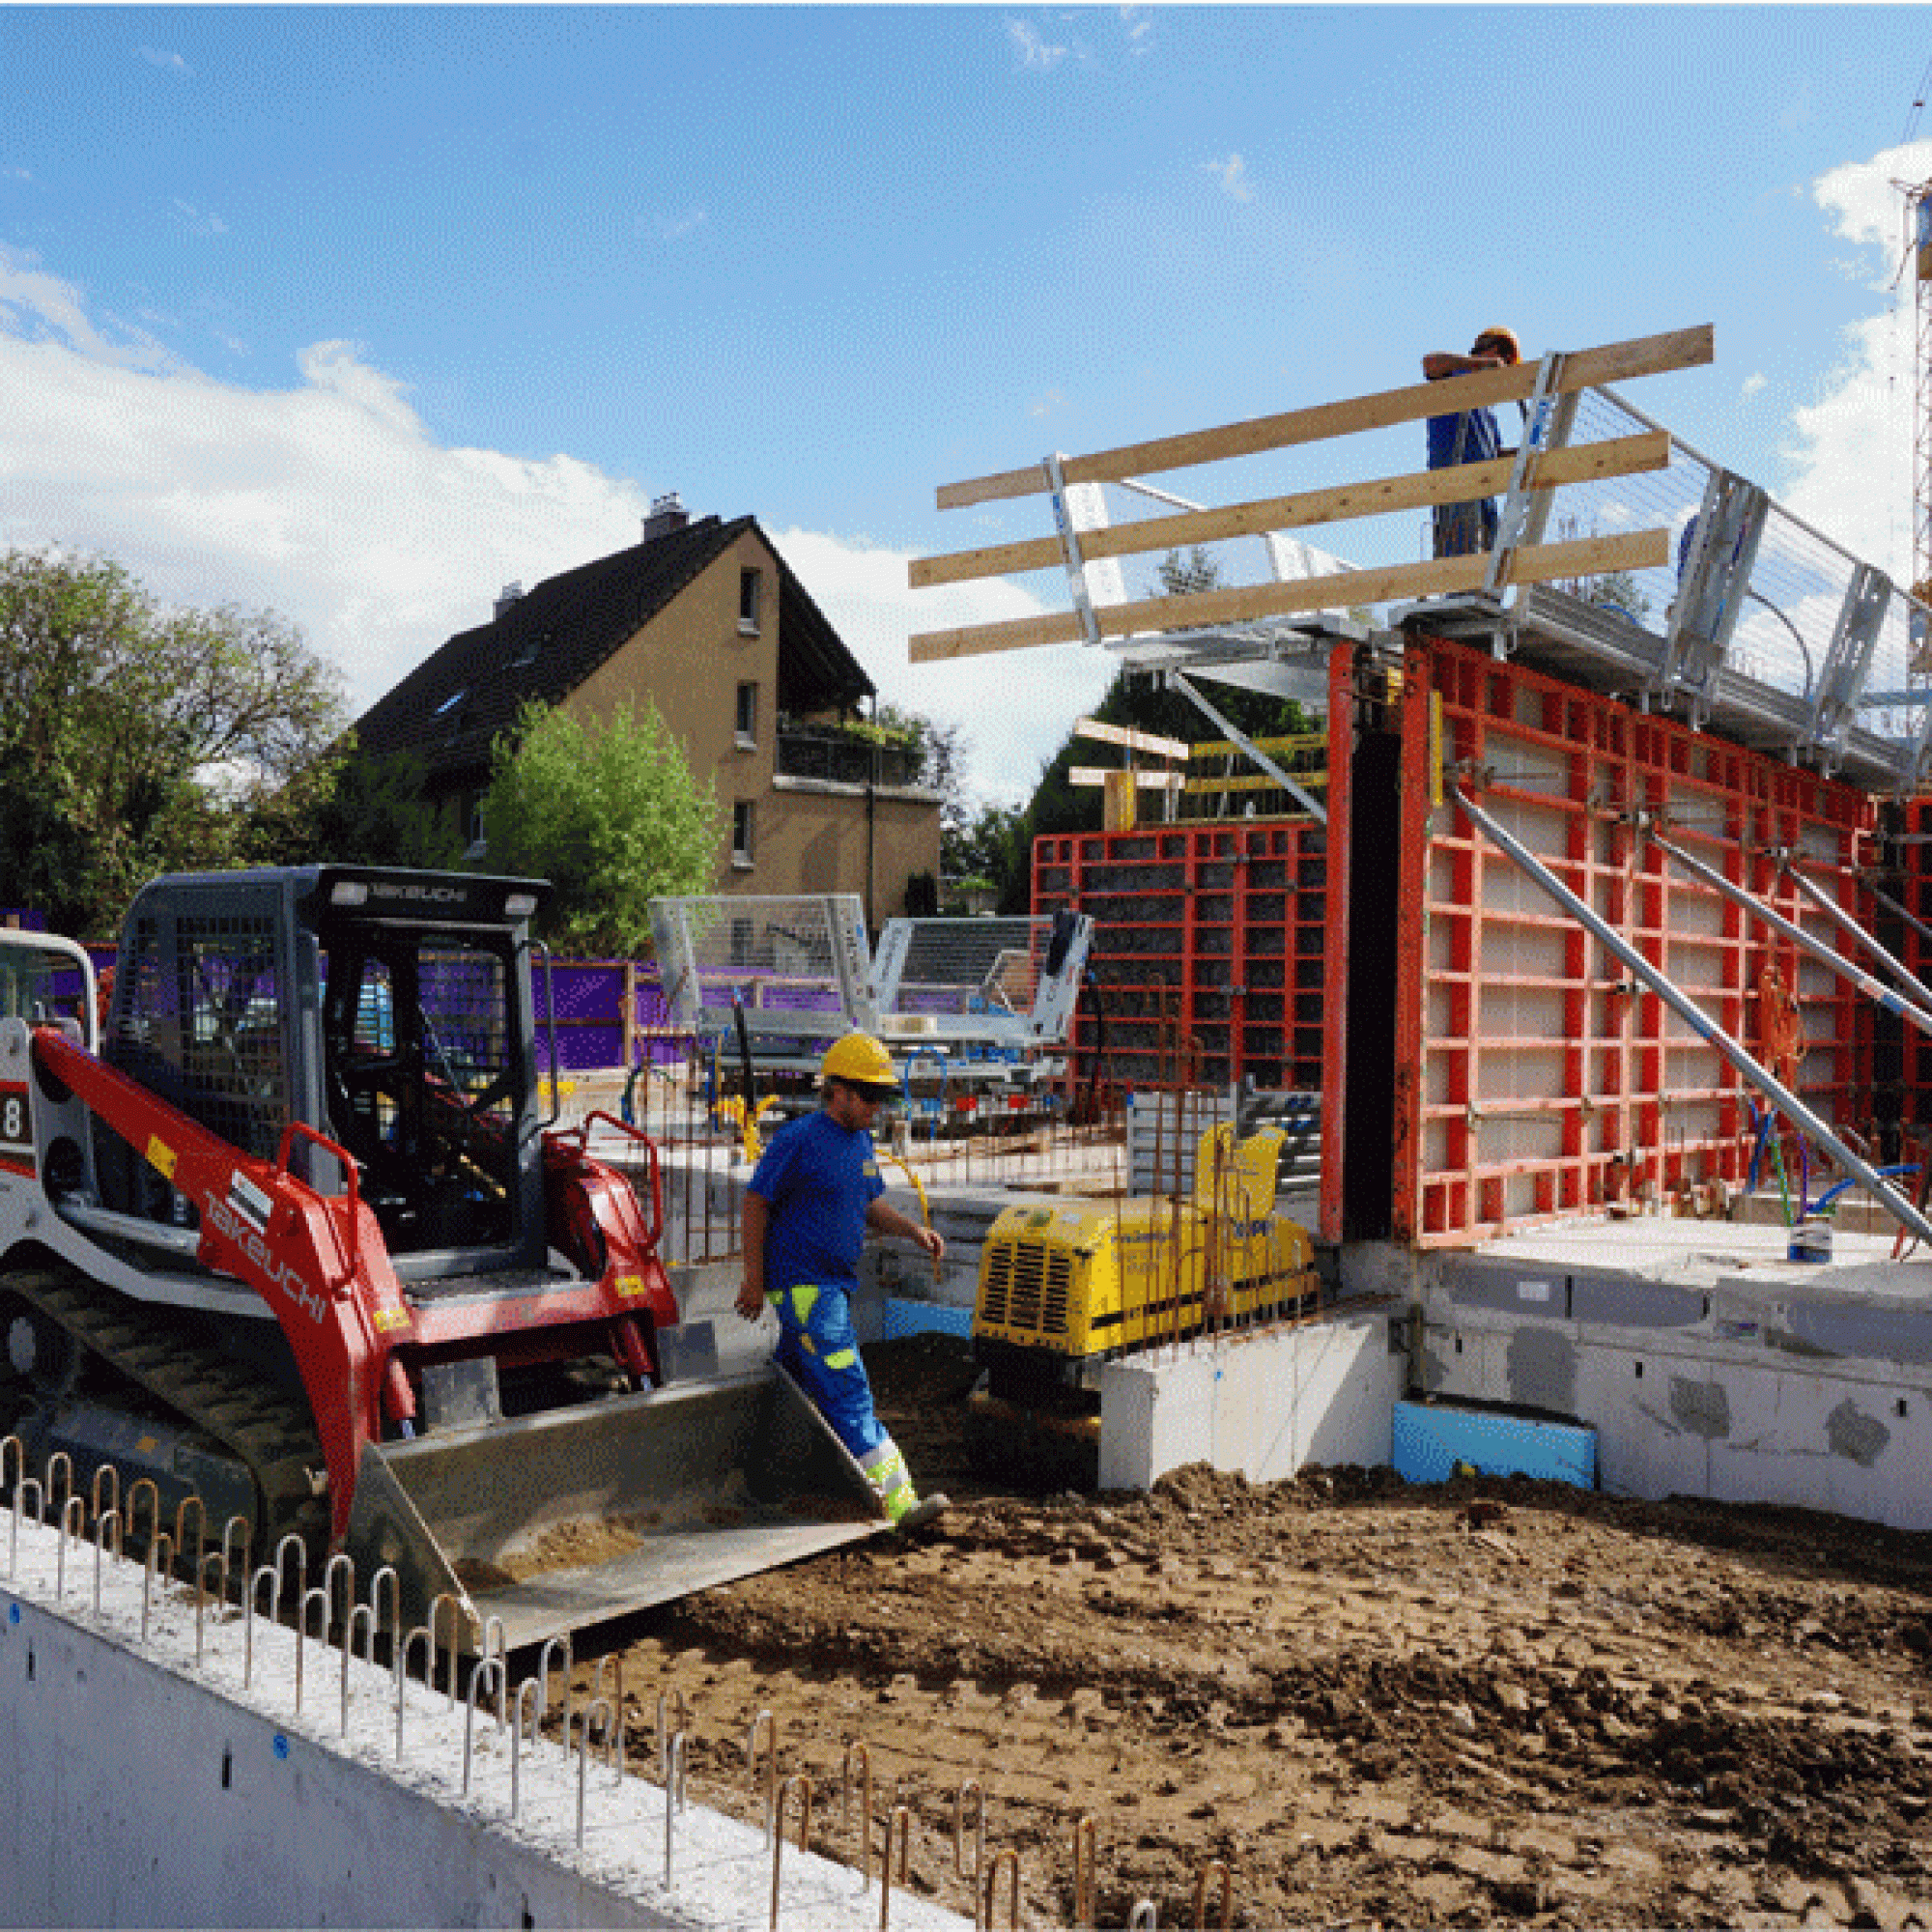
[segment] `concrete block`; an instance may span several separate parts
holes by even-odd
[[[1664,1329],[1692,1327],[1705,1321],[1709,1301],[1703,1288],[1606,1272],[1577,1271],[1571,1275],[1571,1313],[1578,1323],[1625,1328]]]
[[[1265,1330],[1151,1352],[1108,1365],[1099,1378],[1102,1406],[1100,1478],[1102,1488],[1146,1490],[1170,1470],[1198,1461],[1261,1481],[1284,1480],[1309,1464],[1386,1465],[1389,1454],[1389,1415],[1406,1378],[1406,1355],[1391,1345],[1390,1317],[1378,1314],[1328,1318],[1290,1329]]]
[[[1571,1286],[1567,1272],[1550,1264],[1458,1257],[1443,1260],[1440,1272],[1441,1287],[1451,1302],[1460,1307],[1500,1309],[1529,1317],[1564,1320],[1571,1314]]]

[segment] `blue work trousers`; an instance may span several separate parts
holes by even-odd
[[[890,1439],[875,1417],[871,1393],[851,1320],[848,1291],[839,1285],[800,1284],[767,1293],[781,1327],[776,1358],[798,1381],[851,1454],[862,1462]]]

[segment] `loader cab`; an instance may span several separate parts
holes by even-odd
[[[545,1238],[527,923],[549,891],[541,882],[361,867],[325,867],[157,879],[137,897],[124,937],[106,1058],[242,1151],[274,1159],[290,1121],[298,1121],[346,1151],[400,1278],[425,1282],[544,1265]],[[289,1155],[296,1172],[329,1193],[346,1185],[337,1158],[298,1138]],[[124,1180],[124,1210],[160,1216],[152,1179],[135,1171]]]
[[[322,958],[321,1046],[324,1131],[350,1152],[400,1276],[444,1276],[454,1256],[468,1272],[543,1263],[545,1252],[527,921],[548,889],[533,882],[327,867],[306,905]]]

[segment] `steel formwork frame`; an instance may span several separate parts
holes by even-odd
[[[1037,914],[1072,904],[1095,920],[1088,969],[1097,997],[1105,1002],[1104,1041],[1090,1002],[1082,1002],[1069,1036],[1070,1076],[1079,1087],[1095,1071],[1119,1087],[1147,1091],[1172,1088],[1181,1077],[1222,1087],[1252,1079],[1259,1087],[1306,1091],[1320,1086],[1327,909],[1325,828],[1303,819],[1179,822],[1133,832],[1044,835],[1034,845],[1033,902]]]
[[[1692,998],[1712,1022],[1770,1061],[1783,1053],[1799,1096],[1834,1125],[1866,1125],[1871,1118],[1872,1018],[1867,1001],[1707,884],[1686,875],[1642,833],[1641,816],[1664,820],[1672,838],[1809,932],[1830,940],[1831,924],[1779,869],[1784,855],[1856,919],[1859,870],[1875,825],[1865,793],[1460,643],[1411,637],[1403,664],[1391,1236],[1418,1246],[1466,1245],[1526,1223],[1665,1202],[1747,1177],[1758,1107],[1739,1074],[1651,991],[1630,984],[1589,935],[1535,888],[1446,797],[1441,777],[1450,771],[1629,943]],[[1331,1015],[1346,936],[1330,924]],[[1330,826],[1359,874],[1365,855],[1336,820]],[[1333,810],[1350,809],[1338,748]],[[1796,1036],[1779,1034],[1778,1011],[1796,1014]],[[1331,1083],[1341,1070],[1331,1023]]]

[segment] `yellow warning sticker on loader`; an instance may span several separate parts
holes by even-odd
[[[373,1322],[378,1331],[384,1332],[409,1328],[412,1324],[412,1317],[408,1308],[379,1308],[374,1312]]]
[[[646,1294],[646,1284],[642,1276],[635,1274],[620,1274],[615,1281],[615,1293],[620,1298],[634,1298]]]
[[[173,1179],[177,1165],[177,1155],[175,1151],[157,1136],[151,1136],[144,1156],[165,1179]]]

